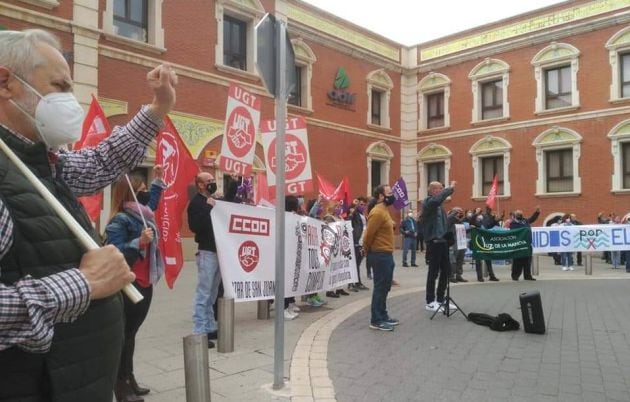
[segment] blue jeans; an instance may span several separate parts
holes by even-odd
[[[625,264],[626,272],[630,272],[630,250],[625,250],[623,252],[625,256]]]
[[[426,288],[426,303],[429,304],[435,301],[439,303],[443,302],[448,279],[451,269],[449,258],[449,248],[446,241],[441,242],[429,241],[427,244],[427,252],[429,260],[429,267],[427,275]],[[438,279],[437,294],[437,298],[435,284],[437,278]]]
[[[406,264],[408,260],[407,259],[408,252],[411,251],[411,265],[416,264],[416,238],[412,237],[404,237],[403,248],[403,264]]]
[[[216,252],[199,250],[196,259],[198,270],[198,284],[196,289],[195,298],[193,309],[193,334],[202,334],[217,331],[217,324],[214,316],[213,305],[217,299],[219,285],[221,281],[219,266]]]
[[[621,264],[621,251],[612,251],[611,254],[612,263],[614,267],[614,268],[618,268]]]
[[[573,253],[569,252],[562,252],[561,255],[562,266],[565,267],[572,267],[573,265]]]
[[[372,267],[373,275],[373,290],[371,308],[371,323],[376,324],[389,319],[386,304],[387,296],[391,288],[395,263],[392,253],[380,252],[370,252],[367,256],[367,264]]]

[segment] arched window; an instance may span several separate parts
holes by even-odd
[[[532,60],[537,84],[537,95],[535,101],[535,113],[539,114],[544,113],[569,110],[578,108],[580,104],[577,83],[577,74],[579,67],[578,59],[580,54],[579,50],[572,45],[552,42],[552,44],[539,51]]]
[[[581,179],[579,175],[579,165],[581,136],[572,130],[560,127],[554,127],[538,135],[532,144],[536,149],[536,158],[538,166],[538,177],[536,183],[536,196],[557,194],[562,195],[579,194],[581,190]]]
[[[301,38],[291,40],[295,56],[296,80],[297,78],[296,86],[290,94],[288,104],[313,111],[311,85],[313,65],[317,60],[315,55],[312,50]]]
[[[217,21],[217,42],[215,46],[215,65],[219,70],[249,78],[258,78],[255,66],[255,26],[265,14],[265,10],[260,0],[217,0],[215,7],[215,17]]]
[[[418,198],[420,201],[424,199],[428,192],[428,184],[434,181],[438,181],[448,186],[449,181],[451,160],[452,152],[445,146],[433,143],[431,143],[419,151],[417,156],[418,166],[418,171],[420,180],[418,188],[419,190]]]
[[[510,68],[508,64],[499,60],[487,58],[472,69],[468,77],[472,82],[473,103],[472,118],[473,123],[495,119],[502,119],[509,118],[508,88],[509,82],[509,74]]]
[[[610,101],[613,102],[619,100],[630,98],[630,27],[626,27],[615,34],[610,38],[606,44],[609,54],[609,60],[611,67],[611,72]]]
[[[417,87],[419,108],[419,119],[418,126],[420,130],[437,129],[443,129],[450,127],[449,101],[450,95],[450,86],[451,82],[449,78],[443,74],[431,72],[420,81]]]
[[[611,142],[611,152],[613,156],[612,192],[630,192],[630,120],[625,120],[616,125],[607,135]]]
[[[390,184],[389,179],[391,164],[394,154],[389,146],[383,141],[379,141],[373,143],[368,146],[366,151],[367,161],[368,177],[367,194],[372,195],[374,188],[381,184]]]
[[[478,141],[470,148],[469,152],[472,156],[473,174],[473,186],[472,190],[473,198],[480,200],[486,199],[491,188],[495,174],[497,177],[498,185],[497,196],[504,197],[508,197],[511,195],[509,174],[510,154],[512,146],[509,142],[502,138],[487,135],[487,136]]]
[[[391,95],[391,91],[394,86],[393,82],[383,68],[369,73],[366,78],[367,84],[368,107],[367,116],[367,122],[368,126],[376,126],[379,128],[390,128],[390,116],[389,107]]]

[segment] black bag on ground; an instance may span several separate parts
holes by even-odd
[[[528,333],[545,334],[545,324],[540,293],[536,291],[535,291],[521,293],[519,296],[521,308],[524,330]]]
[[[502,313],[495,317],[487,314],[481,313],[468,313],[468,319],[476,324],[490,327],[491,330],[499,331],[518,330],[521,325],[508,314]]]

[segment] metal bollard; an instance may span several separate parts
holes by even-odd
[[[208,347],[207,334],[193,334],[183,338],[185,372],[186,402],[205,402],[211,400],[209,370]]]
[[[532,261],[532,275],[537,276],[539,275],[539,266],[540,264],[539,255],[534,255]]]
[[[266,320],[270,319],[270,304],[268,300],[259,300],[257,303],[257,319],[262,320]]]
[[[593,265],[592,255],[593,254],[590,253],[586,254],[585,265],[585,274],[588,275],[592,275],[592,263]]]
[[[234,351],[234,299],[218,298],[218,316],[219,320],[218,325],[218,342],[217,351],[220,353],[229,353]]]

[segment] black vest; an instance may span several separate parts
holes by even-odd
[[[87,311],[74,322],[55,325],[53,341],[50,351],[44,354],[29,353],[15,347],[0,352],[0,401],[23,402],[53,401],[58,402],[110,402],[120,356],[123,334],[123,311],[121,294],[105,299],[92,302]],[[0,150],[0,197],[10,212],[14,225],[14,240],[11,249],[0,261],[0,282],[10,285],[26,275],[39,278],[71,268],[78,267],[84,251],[80,244],[54,211],[6,156]],[[46,149],[43,144],[27,145],[0,126],[0,136],[6,143],[56,197],[84,228],[96,238],[95,233],[83,208],[60,177],[53,177]],[[57,173],[63,168],[57,164]]]

